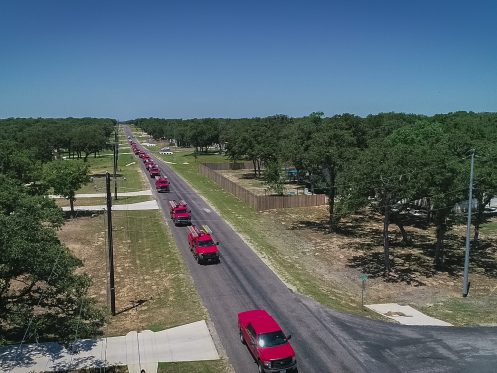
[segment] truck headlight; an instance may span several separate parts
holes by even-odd
[[[264,361],[263,364],[266,368],[271,368],[271,361]]]

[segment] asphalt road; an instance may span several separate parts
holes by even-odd
[[[256,363],[245,346],[239,342],[237,324],[237,312],[253,309],[266,309],[280,324],[285,332],[292,335],[291,343],[296,350],[299,372],[354,372],[497,372],[497,328],[418,327],[406,326],[373,320],[336,312],[289,290],[226,222],[184,181],[166,164],[154,157],[161,170],[171,180],[171,193],[158,194],[158,200],[205,306],[208,310],[231,364],[238,373],[258,372]],[[188,247],[186,228],[174,226],[168,217],[168,200],[186,200],[191,209],[194,224],[208,224],[213,232],[214,239],[220,241],[221,264],[199,265],[194,259]]]

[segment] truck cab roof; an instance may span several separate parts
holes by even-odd
[[[267,311],[263,310],[250,310],[238,314],[240,320],[246,324],[250,322],[252,326],[257,334],[263,334],[272,332],[281,331],[281,328],[276,321],[271,317]]]

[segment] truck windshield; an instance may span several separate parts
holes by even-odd
[[[287,339],[286,338],[282,331],[276,331],[278,332],[273,332],[260,335],[258,339],[258,342],[259,346],[264,348],[268,347],[272,347],[280,345],[287,343]]]
[[[181,213],[186,213],[186,209],[176,209],[176,211],[175,212],[180,214]]]
[[[209,239],[210,240],[206,240],[200,241],[198,242],[198,246],[201,247],[214,246],[214,242],[213,241]]]

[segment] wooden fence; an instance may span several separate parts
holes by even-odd
[[[233,170],[248,169],[253,168],[253,164],[249,161],[244,161],[246,162],[226,163],[201,163],[210,169],[213,170]]]
[[[226,191],[232,194],[250,206],[258,211],[273,209],[299,207],[303,207],[318,206],[326,204],[326,196],[321,194],[311,195],[281,196],[259,196],[246,189],[210,168],[211,165],[216,165],[216,170],[220,170],[231,169],[228,164],[224,164],[225,169],[221,164],[214,164],[200,164],[199,168],[201,175],[205,176],[217,183],[219,185]],[[251,162],[247,162],[250,166]]]

